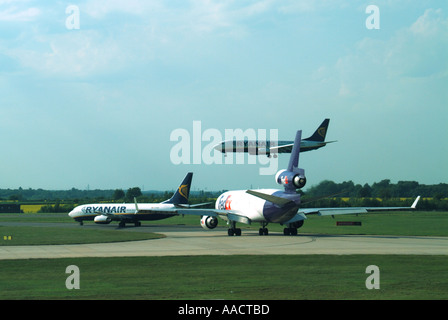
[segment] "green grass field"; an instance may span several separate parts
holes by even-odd
[[[207,299],[263,300],[306,299],[448,299],[448,256],[360,255],[293,255],[289,256],[200,256],[166,257],[99,258],[0,260],[0,299],[186,299],[190,300]],[[298,232],[316,234],[368,234],[448,236],[448,212],[422,212],[416,211],[337,217],[310,217]],[[103,230],[76,226],[68,228],[60,227],[0,226],[0,245],[54,244],[108,241],[130,241],[151,238],[154,234],[131,232],[128,228]],[[0,222],[36,222],[77,224],[65,214],[20,214],[16,215],[0,215]],[[64,271],[69,264],[79,266],[81,289],[69,290],[64,286],[68,275]],[[380,270],[380,290],[368,290],[364,284],[368,276],[365,272],[368,265],[377,265]],[[162,221],[146,222],[142,224],[199,225],[199,217],[174,217]],[[363,226],[336,226],[336,221],[361,221]],[[282,226],[269,225],[270,232],[282,232]],[[245,228],[258,229],[258,225],[248,226],[240,225],[243,229],[243,237]],[[12,235],[12,240],[2,240],[7,235]],[[226,225],[220,220],[220,226]]]
[[[355,255],[347,256],[314,255],[292,256],[219,256],[107,258],[45,259],[0,261],[0,299],[179,299],[198,300],[202,299],[269,300],[308,299],[448,299],[448,256]],[[380,271],[380,289],[367,290],[365,283],[368,276],[365,272],[368,265],[377,265]],[[65,283],[68,276],[65,272],[68,265],[77,265],[80,272],[80,289],[67,290]]]
[[[401,212],[374,214],[367,214],[356,216],[340,216],[335,218],[327,217],[309,216],[303,227],[299,229],[299,233],[334,234],[352,234],[409,236],[413,235],[424,236],[448,236],[448,212],[416,212]],[[65,214],[9,214],[0,216],[0,222],[24,222],[67,223],[75,225],[75,228],[36,227],[18,226],[0,226],[0,246],[13,245],[64,244],[127,241],[150,239],[160,237],[154,234],[130,232],[134,227],[113,230],[109,228],[104,230],[84,228],[80,226]],[[174,217],[160,221],[141,222],[145,225],[188,225],[199,226],[199,216],[185,216],[183,217]],[[360,221],[363,226],[336,226],[336,221]],[[276,224],[269,224],[270,232],[282,232],[283,226]],[[260,226],[256,224],[250,226],[239,224],[243,231],[248,229],[257,230]],[[4,236],[11,236],[12,240],[8,241],[3,240]],[[225,226],[225,222],[221,220],[218,226]],[[85,224],[94,224],[92,221]],[[217,232],[213,229],[208,232]]]
[[[5,227],[0,226],[0,246],[31,245],[46,245],[69,244],[101,243],[106,242],[136,241],[141,240],[156,239],[164,237],[164,235],[152,233],[131,232],[123,230],[92,230],[80,228],[75,228],[35,227],[22,226],[20,227],[12,226]],[[7,237],[6,241],[3,237]]]
[[[299,233],[326,234],[381,235],[414,236],[448,236],[448,212],[405,211],[403,212],[373,213],[368,214],[337,216],[335,218],[329,217],[309,216],[302,227],[298,231]],[[162,221],[146,222],[142,222],[152,224],[199,225],[199,217],[174,217]],[[362,226],[336,226],[336,221],[358,221],[362,223]],[[277,232],[282,233],[284,226],[277,224],[268,224],[269,232]],[[242,224],[237,225],[242,228],[244,236],[244,229],[258,230],[259,224],[255,223],[250,226]],[[225,222],[220,220],[218,226],[226,226]]]

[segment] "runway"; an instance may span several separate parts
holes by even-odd
[[[63,245],[9,246],[0,246],[0,260],[11,259],[54,258],[99,257],[152,256],[230,255],[279,255],[290,254],[294,255],[323,254],[347,255],[354,254],[393,254],[416,255],[448,255],[448,237],[391,236],[335,235],[305,234],[294,236],[284,236],[279,233],[273,233],[268,236],[259,236],[257,231],[244,231],[241,237],[228,237],[225,229],[209,231],[191,227],[171,227],[159,228],[151,228],[151,232],[163,233],[167,236],[161,239],[151,240],[94,244]],[[145,231],[149,229],[134,228],[138,231]]]

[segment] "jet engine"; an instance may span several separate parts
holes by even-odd
[[[277,183],[285,186],[290,188],[292,187],[297,189],[298,188],[303,188],[306,184],[306,178],[302,172],[292,172],[285,170],[281,170],[276,174],[275,178]]]
[[[98,224],[109,224],[111,221],[112,220],[108,217],[103,215],[99,215],[94,218],[94,222]]]
[[[207,216],[202,216],[201,221],[201,227],[207,230],[213,229],[217,227],[218,223],[218,221],[217,217]]]

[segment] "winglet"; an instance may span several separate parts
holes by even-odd
[[[418,196],[413,203],[411,207],[413,209],[415,209],[417,205],[418,201],[419,203],[420,197],[421,196]]]
[[[135,214],[139,212],[137,201],[136,197],[134,197],[135,209]]]

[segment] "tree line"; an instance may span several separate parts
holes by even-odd
[[[302,200],[305,207],[365,207],[388,206],[410,206],[410,200],[419,196],[423,198],[418,205],[418,209],[423,210],[441,210],[448,211],[448,184],[442,183],[435,185],[428,185],[420,184],[415,181],[399,181],[396,183],[391,183],[390,179],[386,179],[371,185],[367,184],[362,185],[347,181],[340,183],[336,183],[329,180],[324,180],[317,185],[311,187],[304,192]]]
[[[144,202],[153,203],[162,202],[168,199],[174,194],[175,190],[169,191],[159,191],[155,190],[149,191],[143,191],[138,187],[133,187],[124,191],[123,189],[107,190],[80,190],[73,188],[69,190],[54,190],[32,189],[0,189],[0,202],[10,202],[12,201],[20,203],[37,203],[41,204],[47,202],[50,204],[44,208],[48,212],[62,212],[53,210],[65,209],[66,212],[71,204],[80,204],[96,202],[116,202],[120,203],[127,202],[134,202],[134,197],[139,202]],[[192,191],[190,194],[190,203],[208,202],[216,200],[217,196],[223,191],[210,192],[200,191]]]
[[[419,195],[423,198],[419,204],[419,208],[425,210],[448,210],[448,184],[444,183],[432,185],[421,184],[415,181],[400,181],[393,183],[388,179],[370,184],[356,184],[351,181],[345,181],[341,183],[325,180],[316,185],[298,191],[303,195],[304,207],[324,207],[329,206],[333,207],[346,206],[409,206],[409,198],[414,198]],[[170,198],[175,191],[148,191],[142,192],[138,186],[125,190],[121,189],[109,190],[81,190],[74,188],[68,190],[18,189],[0,189],[0,201],[14,201],[26,203],[33,202],[55,202],[59,206],[50,205],[45,210],[54,210],[69,209],[70,205],[86,203],[111,201],[118,202],[133,202],[135,197],[140,202],[147,202],[152,203],[161,202]],[[190,203],[214,202],[223,191],[199,191],[190,193]]]
[[[324,196],[341,193],[337,196],[345,197],[364,198],[379,198],[383,199],[398,198],[411,198],[419,195],[423,197],[441,199],[448,198],[448,184],[442,183],[435,185],[428,185],[420,184],[415,181],[399,181],[394,184],[388,178],[379,182],[376,182],[371,185],[367,184],[362,185],[353,183],[352,181],[346,181],[339,184],[329,180],[325,180],[314,186],[307,189],[305,193],[310,196]]]

